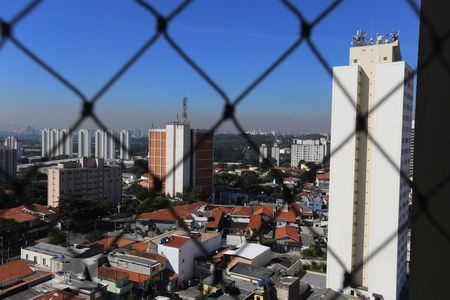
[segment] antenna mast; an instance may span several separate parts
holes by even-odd
[[[184,96],[182,100],[182,116],[181,114],[182,119],[182,123],[186,125],[189,124],[188,117],[187,108],[187,104],[188,100],[187,96]]]

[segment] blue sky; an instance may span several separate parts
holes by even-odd
[[[15,28],[14,32],[18,39],[78,87],[90,98],[152,34],[155,26],[153,17],[133,1],[80,0],[76,1],[46,0]],[[233,99],[271,63],[294,42],[299,30],[298,22],[291,12],[277,0],[196,0],[170,24],[169,31],[175,40],[227,93]],[[106,125],[113,128],[146,128],[165,125],[166,121],[175,119],[180,109],[181,97],[186,94],[190,98],[189,108],[190,120],[195,127],[208,128],[221,116],[223,101],[178,55],[164,40],[160,39],[98,102],[96,112]],[[331,102],[331,79],[304,43],[237,107],[237,115],[246,129],[288,130],[306,132],[329,132]],[[80,103],[78,98],[8,42],[0,51],[0,123],[28,124],[40,127],[67,127],[78,118]],[[313,40],[331,65],[347,65],[351,38],[357,28],[362,28],[370,34],[400,30],[400,40],[403,57],[412,67],[416,67],[419,21],[404,0],[346,0],[313,30]],[[327,0],[292,1],[310,21],[332,2]],[[8,21],[28,2],[20,0],[0,0],[0,17]],[[163,0],[155,1],[147,0],[163,14],[168,14],[181,1]],[[230,122],[222,127],[220,131],[231,131],[232,127]],[[88,122],[82,126],[93,126]]]

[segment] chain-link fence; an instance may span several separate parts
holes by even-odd
[[[302,45],[309,48],[313,54],[354,108],[357,114],[355,129],[340,145],[333,145],[333,151],[323,161],[328,162],[330,157],[338,153],[355,134],[361,134],[372,141],[373,145],[399,174],[402,179],[407,182],[420,206],[421,210],[410,216],[409,220],[399,225],[398,230],[387,235],[382,246],[371,252],[369,256],[349,271],[330,246],[327,254],[334,257],[346,271],[342,276],[342,289],[349,287],[353,282],[353,275],[361,269],[402,231],[408,228],[409,222],[413,222],[420,216],[424,216],[433,224],[434,228],[450,242],[450,235],[440,223],[427,210],[428,204],[427,200],[450,180],[450,175],[442,180],[433,190],[426,193],[417,189],[407,173],[401,170],[395,162],[372,136],[368,130],[367,121],[369,116],[387,101],[400,88],[437,58],[450,75],[450,64],[442,57],[442,45],[450,36],[450,32],[442,36],[436,35],[426,16],[420,14],[420,9],[413,0],[405,0],[407,4],[433,35],[435,51],[411,72],[388,93],[374,106],[366,112],[362,112],[356,105],[349,92],[345,90],[338,78],[333,78],[333,72],[332,68],[312,39],[315,30],[323,20],[345,1],[341,0],[335,1],[311,21],[306,19],[300,9],[287,0],[281,0],[279,4],[286,7],[297,19],[300,30],[295,41],[234,99],[230,98],[226,92],[207,72],[190,57],[170,34],[168,29],[175,18],[188,9],[192,1],[188,0],[183,2],[166,16],[161,14],[154,6],[142,0],[130,1],[130,5],[138,5],[155,19],[155,27],[152,35],[92,97],[88,97],[79,88],[30,49],[14,34],[14,30],[18,23],[26,21],[26,17],[44,1],[34,0],[10,20],[0,20],[1,35],[0,46],[0,51],[6,43],[10,43],[46,71],[80,99],[80,114],[78,120],[69,129],[73,133],[85,120],[89,118],[111,138],[120,145],[119,140],[107,130],[107,126],[98,117],[94,111],[97,102],[113,85],[117,83],[126,72],[160,39],[165,40],[176,52],[223,100],[223,112],[221,117],[208,131],[213,134],[225,121],[231,121],[254,152],[259,153],[259,148],[244,130],[236,115],[236,110],[239,104],[243,101],[279,66]],[[32,170],[19,179],[7,178],[16,198],[24,198],[24,183],[37,173],[39,166],[34,166]],[[288,203],[289,207],[299,213],[297,206],[293,205],[295,200],[288,187],[282,184],[284,200]],[[164,180],[150,173],[155,183],[155,192],[160,191]],[[219,282],[222,278],[222,272],[214,272],[214,282]],[[197,240],[193,239],[203,251],[205,256],[210,258],[210,254]],[[177,215],[175,210],[171,210],[173,215],[180,219],[181,223],[185,230],[189,230],[183,221]],[[172,170],[168,170],[167,177],[183,162],[182,158]],[[200,140],[192,151],[196,151],[203,144],[204,140]],[[121,144],[123,151],[130,151],[125,146]],[[8,177],[2,169],[0,175]],[[272,161],[265,159],[270,166]],[[49,152],[54,152],[59,145]],[[187,152],[185,158],[192,154]],[[245,244],[239,250],[245,249]],[[146,164],[143,168],[148,169]],[[65,142],[64,138],[60,144]]]

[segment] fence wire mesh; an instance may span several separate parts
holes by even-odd
[[[70,132],[74,132],[85,120],[89,118],[111,138],[126,152],[132,157],[131,153],[118,139],[108,131],[106,126],[97,116],[94,109],[98,101],[159,39],[164,39],[189,66],[223,99],[223,112],[221,118],[209,129],[209,133],[213,133],[226,121],[231,121],[250,147],[254,151],[272,168],[272,161],[264,158],[256,144],[246,132],[236,116],[236,110],[238,106],[253,91],[293,53],[302,45],[308,47],[319,63],[333,80],[355,110],[357,114],[357,118],[354,131],[339,145],[333,145],[333,149],[323,162],[327,162],[349,142],[355,134],[360,133],[367,137],[413,191],[415,201],[419,202],[421,210],[411,216],[407,222],[400,224],[398,230],[386,235],[385,241],[365,259],[351,269],[347,269],[341,259],[332,248],[328,245],[328,254],[334,257],[346,272],[342,276],[342,290],[353,284],[353,275],[361,269],[402,231],[408,228],[410,222],[414,222],[420,217],[426,217],[437,231],[450,243],[450,234],[428,210],[429,199],[450,181],[450,174],[440,182],[430,191],[420,191],[405,171],[400,169],[394,161],[368,131],[367,122],[370,115],[390,99],[395,92],[412,79],[432,62],[437,59],[450,75],[450,65],[442,55],[443,43],[449,39],[450,32],[440,36],[436,34],[436,30],[431,25],[427,17],[421,13],[420,9],[413,0],[405,0],[405,2],[432,34],[434,42],[434,52],[412,71],[376,104],[366,112],[360,111],[351,95],[344,87],[338,78],[333,78],[333,69],[313,40],[315,30],[323,20],[342,4],[345,0],[336,0],[319,14],[311,22],[305,18],[300,8],[296,6],[287,0],[281,0],[279,4],[286,7],[297,19],[299,28],[298,36],[292,44],[278,57],[234,99],[230,98],[222,87],[199,65],[182,48],[171,35],[168,29],[177,16],[188,10],[190,4],[194,1],[188,0],[184,1],[166,16],[161,14],[154,6],[143,0],[129,1],[136,4],[148,12],[155,21],[155,27],[150,37],[145,42],[98,90],[92,97],[88,97],[74,84],[29,48],[14,34],[14,30],[18,23],[26,21],[28,15],[39,8],[43,0],[36,0],[31,2],[10,20],[0,19],[1,38],[0,43],[0,52],[6,43],[10,43],[46,71],[80,99],[80,112],[78,120],[70,126]],[[39,165],[35,166],[21,178],[11,178],[1,169],[0,174],[6,178],[17,199],[25,198],[24,183],[32,178],[38,171]],[[286,203],[299,214],[297,206],[293,205],[295,201],[287,186],[282,184],[283,195]],[[219,261],[211,259],[211,255],[198,240],[193,239],[206,257],[215,265],[220,265]],[[161,191],[162,183],[164,179],[149,173],[155,183],[155,192]],[[170,176],[191,153],[187,153],[165,176]],[[189,231],[189,229],[175,210],[171,209],[172,215],[180,220],[180,225],[184,230]],[[222,272],[214,272],[214,285],[222,280]],[[201,138],[192,151],[196,152],[206,140]],[[54,152],[67,139],[67,135],[50,151]],[[238,251],[245,249],[246,243]],[[141,168],[147,169],[147,165],[142,165]],[[282,176],[276,172],[276,176]]]

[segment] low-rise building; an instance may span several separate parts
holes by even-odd
[[[128,273],[121,270],[110,268],[112,267],[101,266],[98,270],[97,277],[93,279],[99,283],[107,286],[107,292],[119,297],[129,292],[133,288],[133,283],[129,280]]]
[[[83,200],[90,200],[94,201],[103,200],[108,200],[114,203],[119,203],[122,193],[121,182],[121,167],[117,165],[106,165],[103,159],[97,159],[84,157],[77,161],[61,162],[55,167],[50,167],[47,172],[48,180],[48,206],[57,207],[60,200],[75,198],[79,198]]]
[[[86,259],[90,258],[97,259],[101,257],[102,249],[99,247],[91,247],[83,245],[75,245],[68,248],[56,245],[41,242],[21,249],[21,258],[30,264],[37,268],[54,272],[62,271],[65,265],[73,259]]]
[[[49,272],[45,272],[37,270],[33,270],[22,260],[17,260],[0,265],[0,298],[8,297],[13,295],[27,288],[49,280],[52,278],[52,274]]]
[[[300,237],[299,228],[298,227],[288,226],[285,226],[281,227],[277,227],[275,230],[275,238],[278,250],[285,252],[293,250],[300,250],[301,248],[301,241]]]
[[[192,236],[174,235],[161,239],[158,248],[158,254],[167,258],[168,262],[167,268],[177,274],[177,285],[181,286],[185,284],[192,278],[194,270],[194,259],[199,256],[207,256],[220,248],[221,244],[220,234],[204,233],[196,233]]]
[[[228,269],[232,268],[235,264],[240,263],[244,263],[249,265],[260,266],[265,266],[269,263],[272,258],[273,254],[270,248],[259,244],[251,243],[246,244],[242,245],[238,248],[233,250],[228,250],[224,252],[224,256],[228,257],[229,262],[227,268]]]

